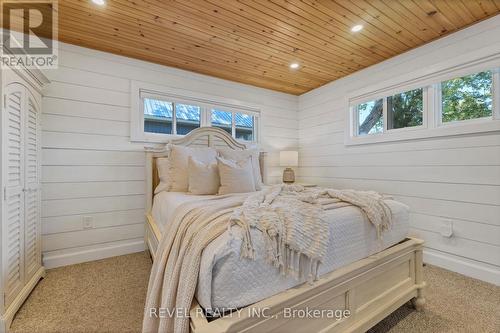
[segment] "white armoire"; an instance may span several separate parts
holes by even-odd
[[[41,167],[41,118],[42,86],[49,82],[39,70],[12,68],[2,66],[0,78],[1,82],[1,107],[2,113],[0,123],[1,134],[0,138],[1,156],[1,215],[0,234],[1,238],[0,255],[0,266],[2,271],[0,277],[0,332],[7,332],[15,314],[44,273],[41,257],[41,192],[40,183]]]

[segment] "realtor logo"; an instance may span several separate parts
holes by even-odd
[[[36,68],[44,69],[57,68],[57,0],[19,1],[14,1],[2,0],[1,4],[2,44],[0,52],[2,66]]]

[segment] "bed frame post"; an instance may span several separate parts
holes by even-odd
[[[415,251],[415,282],[417,286],[417,297],[412,299],[412,303],[414,307],[418,311],[423,311],[424,307],[426,301],[424,295],[425,283],[423,280],[423,251],[421,247]]]
[[[150,212],[152,208],[153,188],[153,153],[152,151],[147,149],[146,152],[146,164],[145,168],[146,176],[146,192],[145,209],[146,213],[150,213]]]

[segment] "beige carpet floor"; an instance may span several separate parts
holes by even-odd
[[[11,327],[12,333],[42,333],[69,332],[74,333],[87,332],[97,333],[106,332],[113,333],[140,332],[144,302],[151,262],[146,252],[128,255],[49,270],[46,277],[37,286],[16,316]],[[445,332],[449,333],[468,332],[477,333],[500,332],[500,287],[495,286],[429,265],[424,268],[424,275],[428,285],[426,310],[418,313],[408,304],[403,306],[370,330],[370,333],[401,332]]]

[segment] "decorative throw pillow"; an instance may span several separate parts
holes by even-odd
[[[262,181],[260,165],[259,158],[260,153],[258,149],[235,150],[227,149],[218,149],[218,153],[222,158],[231,160],[239,162],[242,161],[246,161],[250,156],[252,167],[252,173],[254,178],[255,186],[255,190],[260,191],[263,185]]]
[[[162,191],[168,191],[169,188],[171,184],[170,183],[170,179],[169,174],[170,166],[169,159],[167,158],[157,158],[156,161],[156,165],[158,173],[159,179],[159,183],[155,189],[154,194],[156,194]]]
[[[189,156],[188,161],[188,173],[189,185],[188,189],[190,193],[200,195],[204,195],[217,194],[220,184],[218,168],[217,163],[206,164],[198,161],[191,156]]]
[[[219,195],[220,194],[255,192],[255,186],[251,157],[248,157],[246,160],[237,162],[219,157],[217,157],[220,181]]]
[[[190,155],[198,161],[206,164],[217,163],[216,159],[217,153],[215,149],[211,148],[197,148],[174,145],[170,145],[170,152],[169,156],[170,162],[170,171],[169,175],[171,182],[169,189],[169,191],[178,192],[187,192],[189,183],[188,174],[188,159]]]

